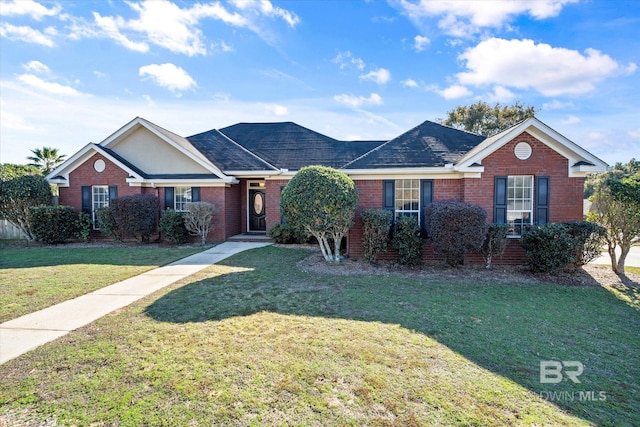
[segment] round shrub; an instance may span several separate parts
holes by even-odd
[[[163,211],[161,217],[159,225],[160,231],[164,238],[174,244],[184,244],[190,241],[190,237],[189,232],[185,225],[184,213],[178,212],[172,209],[168,209]]]
[[[62,243],[73,237],[76,230],[76,225],[77,215],[72,207],[64,206],[43,206],[39,207],[33,207],[29,208],[30,213],[29,217],[31,229],[33,232],[36,240],[48,244]]]
[[[149,242],[150,236],[157,231],[158,221],[159,201],[156,196],[149,194],[138,194],[134,195],[121,197],[111,200],[108,208],[112,215],[120,234],[124,237],[133,237],[142,242]]]
[[[527,258],[527,264],[532,271],[548,273],[556,271],[565,267],[575,259],[575,245],[574,240],[569,233],[568,228],[562,224],[550,223],[539,226],[524,229],[520,241],[521,245],[524,247]]]

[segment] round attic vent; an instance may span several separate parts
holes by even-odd
[[[104,171],[106,166],[106,165],[104,161],[105,160],[99,159],[94,162],[94,169],[99,173]]]
[[[517,158],[521,160],[525,160],[529,158],[530,157],[532,153],[532,149],[530,145],[525,142],[521,142],[516,145],[514,149],[514,153]]]

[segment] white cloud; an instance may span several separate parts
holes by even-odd
[[[415,50],[419,52],[423,51],[430,42],[429,38],[420,35],[416,35],[414,38],[414,46]]]
[[[455,75],[461,84],[479,86],[492,84],[521,89],[533,89],[546,96],[579,95],[593,90],[596,84],[607,77],[629,71],[632,67],[623,68],[610,57],[594,49],[586,49],[584,54],[574,50],[553,47],[547,44],[536,44],[531,40],[507,40],[496,38],[491,38],[480,43],[476,46],[468,49],[458,57],[466,62],[467,71]]]
[[[506,103],[511,101],[517,96],[513,92],[503,87],[498,85],[493,88],[494,89],[492,93],[488,94],[487,98],[491,102]]]
[[[640,127],[636,129],[628,131],[628,134],[631,139],[635,140],[640,141]]]
[[[400,82],[402,86],[407,87],[416,88],[419,86],[418,83],[414,80],[410,78],[407,79]]]
[[[479,32],[484,28],[502,28],[519,15],[526,14],[538,20],[557,16],[566,4],[577,2],[579,0],[528,0],[458,1],[454,0],[442,1],[420,0],[416,3],[405,0],[401,0],[398,4],[402,12],[408,15],[410,19],[419,24],[426,18],[439,18],[438,27],[450,36],[459,37],[469,37]]]
[[[261,104],[264,108],[266,113],[270,115],[281,116],[285,116],[289,114],[288,109],[284,106],[277,104]]]
[[[2,22],[0,25],[0,36],[10,40],[14,40],[37,44],[49,47],[56,46],[51,36],[55,34],[55,29],[50,28],[45,30],[45,33],[27,26],[16,26]]]
[[[170,63],[166,63],[164,64],[152,64],[145,66],[139,68],[139,75],[142,77],[148,76],[150,78],[158,85],[166,88],[177,94],[181,91],[189,90],[197,86],[195,81],[185,70]]]
[[[41,62],[34,60],[29,62],[27,64],[23,64],[23,68],[27,71],[31,71],[40,74],[46,74],[50,73],[50,68]]]
[[[382,105],[383,103],[382,98],[376,93],[371,93],[368,98],[361,96],[357,96],[345,94],[342,94],[334,96],[334,100],[338,102],[354,108],[358,108],[365,105]]]
[[[24,84],[33,88],[53,95],[72,96],[79,96],[83,95],[75,89],[69,86],[62,85],[58,83],[45,81],[39,77],[32,74],[23,74],[18,76],[18,80]]]
[[[468,97],[472,95],[472,93],[469,89],[464,86],[454,84],[445,89],[441,90],[435,86],[428,88],[441,96],[447,100],[460,99],[458,98]]]
[[[0,7],[3,16],[27,15],[36,20],[40,20],[46,16],[54,16],[59,14],[62,9],[60,5],[56,4],[52,7],[48,8],[32,0],[14,0],[10,2],[0,2]]]
[[[331,61],[339,65],[340,69],[342,69],[354,67],[360,71],[364,70],[365,66],[364,61],[360,58],[354,57],[350,51],[343,52],[339,52]]]
[[[545,103],[543,103],[542,108],[544,110],[553,110],[570,108],[574,107],[574,105],[572,101],[565,102],[557,100],[553,100],[553,101]]]
[[[266,16],[283,18],[282,19],[292,27],[298,24],[300,21],[299,17],[294,13],[278,7],[274,7],[269,0],[230,0],[238,9],[244,10],[251,9],[255,11],[258,11]]]
[[[29,125],[26,120],[22,117],[18,115],[2,109],[0,112],[0,127],[5,129],[20,130],[33,130],[33,126]]]
[[[211,45],[213,51],[227,53],[225,52],[230,52],[234,51],[234,47],[232,45],[228,45],[224,40],[219,41],[221,42],[212,42]]]
[[[564,125],[569,125],[576,124],[581,122],[581,120],[579,117],[570,114],[564,119],[560,122]]]
[[[79,32],[74,32],[74,36],[81,34],[85,35],[110,38],[129,50],[145,53],[149,50],[149,45],[144,42],[138,42],[130,40],[127,36],[122,33],[120,29],[126,26],[125,21],[119,17],[104,17],[95,12],[93,14],[96,25],[100,31],[95,31],[92,26],[85,27]]]
[[[365,80],[369,80],[374,82],[378,84],[385,84],[389,82],[391,78],[391,74],[390,71],[384,68],[380,68],[370,72],[366,74],[360,76],[360,79]]]

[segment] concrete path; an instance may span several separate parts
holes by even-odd
[[[625,260],[625,266],[632,267],[640,267],[640,246],[632,246]],[[596,264],[611,265],[611,261],[610,257],[606,251],[597,258],[591,264]],[[618,247],[617,252],[618,256],[620,255],[620,251]]]
[[[0,365],[48,342],[52,341],[76,329],[86,325],[113,311],[126,306],[150,294],[239,252],[269,245],[271,243],[241,242],[227,242],[164,266],[114,284],[82,296],[24,316],[0,324]]]

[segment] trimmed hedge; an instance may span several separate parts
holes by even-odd
[[[165,239],[175,244],[184,244],[190,241],[190,236],[185,224],[184,213],[176,211],[172,209],[168,209],[164,211],[163,210],[159,224],[160,231],[164,239]]]
[[[375,262],[381,252],[386,252],[388,244],[391,224],[393,219],[393,213],[387,210],[371,208],[364,210],[361,214],[363,225],[363,235],[362,240],[364,260],[370,263]]]
[[[487,234],[487,213],[482,207],[455,200],[433,202],[426,208],[425,217],[427,228],[435,251],[444,257],[448,265],[455,266],[463,264],[465,254],[474,251],[480,250]]]
[[[132,237],[141,242],[149,242],[151,236],[157,232],[158,226],[158,214],[160,205],[157,197],[149,194],[138,194],[134,195],[121,197],[111,200],[109,207],[102,209],[98,211],[98,218],[100,229],[120,240],[127,237]]]
[[[78,217],[75,222],[76,230],[75,235],[78,239],[86,241],[91,241],[91,234],[93,226],[91,218],[91,215],[85,212],[79,212]]]
[[[43,206],[39,207],[29,207],[29,220],[31,229],[34,234],[35,239],[43,243],[50,244],[62,243],[73,237],[76,230],[76,226],[77,216],[73,208],[68,206]]]
[[[396,219],[393,230],[392,246],[399,254],[398,262],[403,265],[414,266],[421,264],[422,260],[422,252],[423,240],[421,236],[421,232],[415,217],[407,216],[402,216]]]

